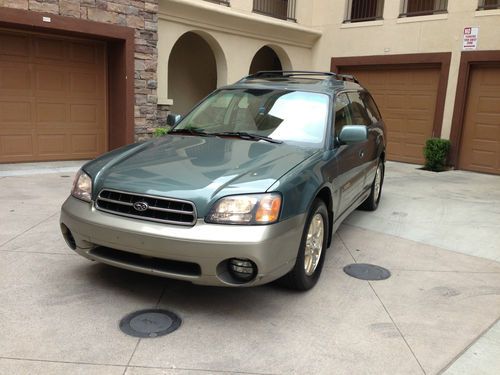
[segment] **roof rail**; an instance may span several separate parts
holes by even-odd
[[[344,81],[352,81],[358,84],[359,84],[359,81],[353,76],[355,75],[340,74],[336,74],[337,78]]]
[[[269,71],[260,71],[249,75],[245,77],[240,81],[243,81],[249,79],[265,78],[280,77],[308,76],[324,76],[331,80],[332,79],[340,80],[345,81],[351,81],[357,83],[359,83],[353,75],[337,74],[338,73],[328,72],[306,71],[297,71],[275,70]]]

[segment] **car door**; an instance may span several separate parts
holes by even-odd
[[[362,142],[354,144],[339,144],[338,139],[340,132],[345,125],[365,125],[357,122],[360,115],[353,106],[351,101],[348,95],[351,93],[340,93],[336,95],[335,104],[335,110],[334,131],[336,146],[336,156],[338,173],[337,180],[337,188],[339,192],[339,202],[338,207],[341,214],[351,207],[363,191],[365,180],[364,164],[366,159],[365,151],[366,147],[366,142]]]

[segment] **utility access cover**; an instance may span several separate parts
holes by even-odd
[[[348,265],[343,268],[344,272],[350,276],[363,280],[369,280],[373,281],[382,280],[388,279],[391,275],[390,271],[382,267],[370,264],[365,264],[357,263]]]
[[[131,336],[143,338],[152,338],[166,335],[176,330],[181,325],[181,320],[175,313],[165,310],[151,309],[134,312],[124,317],[120,322],[119,327],[125,333]]]

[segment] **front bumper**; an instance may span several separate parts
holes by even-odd
[[[70,196],[62,206],[60,221],[65,239],[69,230],[74,240],[70,245],[76,252],[87,258],[130,270],[161,276],[189,281],[196,284],[223,286],[253,286],[268,283],[282,276],[291,270],[295,263],[305,221],[305,214],[275,224],[256,226],[207,224],[200,218],[192,228],[158,223],[124,217],[99,211],[93,205]],[[257,267],[258,272],[256,277],[248,283],[241,283],[231,277],[227,270],[227,261],[231,258],[251,259]],[[155,263],[154,258],[170,261],[175,267],[160,267],[161,261]],[[183,264],[194,265],[198,272],[187,271]],[[182,265],[176,269],[175,264]]]

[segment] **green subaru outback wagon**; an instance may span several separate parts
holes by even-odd
[[[311,289],[316,283],[322,270],[326,252],[339,225],[357,207],[375,211],[379,203],[384,175],[385,145],[384,125],[377,107],[369,93],[351,76],[315,72],[269,71],[250,75],[236,83],[216,90],[182,118],[173,114],[166,120],[173,128],[163,137],[122,147],[85,164],[76,175],[70,197],[63,203],[60,220],[62,233],[69,247],[86,258],[130,270],[189,281],[196,284],[240,287],[260,285],[278,279],[290,287],[301,290]]]

